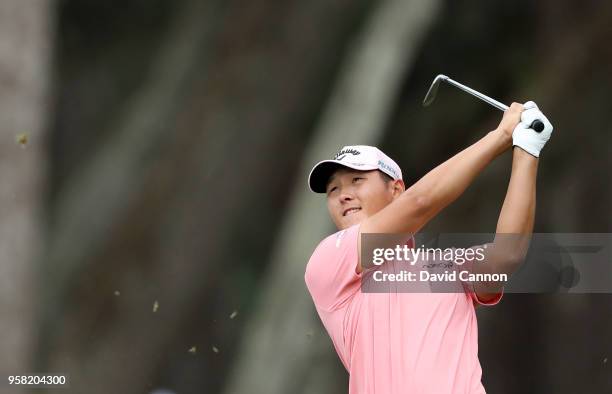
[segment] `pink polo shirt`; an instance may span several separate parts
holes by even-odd
[[[357,274],[359,224],[326,237],[318,246],[306,266],[305,281],[321,320],[331,338],[338,356],[349,373],[349,394],[485,394],[481,379],[482,372],[478,357],[477,323],[474,304],[495,305],[500,301],[502,294],[486,304],[479,300],[469,286],[463,286],[465,292],[445,293],[410,293],[402,292],[362,293],[361,288],[362,273]]]

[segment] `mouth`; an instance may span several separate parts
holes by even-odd
[[[354,207],[352,208],[344,209],[342,217],[343,216],[345,217],[355,213],[361,210],[361,208],[359,207]]]

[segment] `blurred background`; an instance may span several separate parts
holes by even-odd
[[[502,113],[451,87],[442,87],[433,106],[424,109],[420,103],[435,75],[443,73],[508,104],[534,99],[555,126],[555,134],[540,159],[536,232],[612,232],[610,91],[612,87],[612,2],[580,1],[323,0],[296,1],[168,0],[1,0],[0,5],[0,365],[1,373],[54,372],[68,374],[71,386],[60,392],[89,393],[347,393],[349,380],[319,320],[303,280],[306,262],[320,240],[334,231],[322,196],[309,193],[306,181],[310,166],[348,144],[377,144],[401,165],[408,186],[435,166],[495,128]],[[478,309],[483,384],[489,393],[612,393],[612,296],[608,294],[562,295],[506,295],[498,306]],[[491,165],[456,203],[441,213],[424,231],[493,232],[509,178],[511,158],[508,153]]]

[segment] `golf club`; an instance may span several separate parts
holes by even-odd
[[[510,107],[492,98],[466,86],[440,73],[433,81],[423,101],[423,106],[428,106],[435,100],[440,83],[443,81],[460,89],[476,97],[502,111],[505,111]],[[535,119],[529,127],[539,133],[544,130],[544,125],[541,120]]]

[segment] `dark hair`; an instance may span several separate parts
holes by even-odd
[[[390,182],[394,180],[392,177],[385,173],[379,170],[380,171],[378,171],[383,181],[386,183]]]

